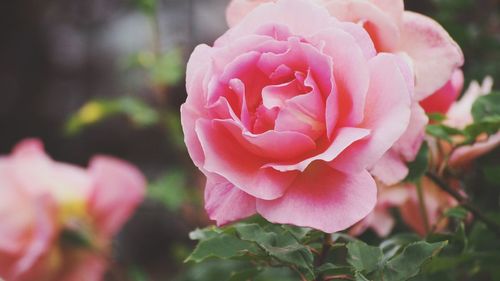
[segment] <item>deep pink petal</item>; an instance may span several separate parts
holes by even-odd
[[[242,191],[220,176],[214,175],[208,175],[207,182],[205,189],[205,208],[211,219],[216,221],[219,226],[230,222],[248,217],[256,213],[256,199],[253,197]]]
[[[221,122],[213,122],[205,120],[198,120],[196,127],[197,133],[204,151],[205,159],[204,169],[209,172],[215,173],[225,178],[234,185],[250,195],[267,200],[278,198],[283,194],[294,179],[297,173],[292,172],[284,173],[279,172],[271,168],[263,168],[264,163],[262,158],[251,153],[242,146],[226,128]]]
[[[451,79],[441,88],[433,94],[420,102],[420,103],[424,110],[428,113],[437,113],[446,114],[447,112],[460,95],[463,88],[464,80],[463,72],[458,68],[453,74]]]
[[[377,191],[375,182],[368,172],[364,171],[357,174],[345,174],[335,170],[322,163],[316,162],[300,175],[293,183],[289,189],[281,198],[271,201],[257,200],[257,211],[266,219],[274,223],[291,224],[306,227],[311,227],[329,233],[340,231],[353,225],[371,212],[376,203]]]
[[[109,157],[99,156],[92,159],[89,166],[89,173],[93,180],[93,187],[91,196],[88,205],[89,211],[95,219],[97,229],[102,237],[109,239],[119,231],[123,225],[132,215],[139,203],[143,201],[145,192],[146,182],[145,178],[137,168],[123,161]]]
[[[464,62],[463,54],[460,48],[457,44],[449,35],[443,27],[433,20],[423,15],[411,12],[405,12],[403,16],[402,37],[399,49],[409,55],[413,61],[416,79],[415,98],[419,101],[432,94],[446,83],[450,79],[455,69],[459,68]]]
[[[316,144],[312,139],[305,135],[297,132],[289,131],[282,132],[270,130],[260,134],[254,134],[244,129],[243,127],[233,120],[213,120],[214,125],[221,128],[224,127],[243,148],[252,153],[265,159],[287,160],[296,158],[308,152],[312,151],[316,148]]]
[[[295,171],[293,170],[303,171],[313,162],[317,160],[321,160],[325,162],[329,162],[332,161],[348,147],[354,143],[370,135],[370,131],[366,129],[360,128],[345,127],[338,130],[334,136],[332,144],[324,151],[312,157],[306,159],[298,163],[290,164],[285,164],[275,163],[265,165],[280,171]]]

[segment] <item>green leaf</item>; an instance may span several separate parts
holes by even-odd
[[[341,266],[335,265],[331,263],[326,263],[316,268],[316,272],[319,276],[319,274],[326,275],[349,275],[353,274],[352,269],[350,266]]]
[[[184,76],[185,71],[184,66],[181,49],[177,48],[166,53],[159,57],[157,61],[153,64],[150,70],[151,78],[154,84],[159,85],[174,85],[181,81]]]
[[[162,177],[152,183],[148,187],[148,196],[163,203],[169,210],[175,211],[179,209],[187,199],[188,197],[186,185],[186,176],[182,171],[172,170]]]
[[[458,219],[460,220],[464,220],[467,216],[468,215],[468,211],[462,207],[455,207],[453,208],[447,209],[444,214],[445,216]]]
[[[261,273],[262,271],[262,269],[260,268],[254,267],[252,268],[248,268],[241,271],[235,272],[233,272],[228,280],[229,281],[238,281],[251,280]]]
[[[359,272],[355,272],[355,281],[371,281],[361,273]]]
[[[422,265],[428,260],[437,254],[447,243],[443,242],[433,243],[432,244],[422,241],[412,243],[405,247],[400,254],[396,256],[387,262],[382,271],[382,275],[380,280],[389,281],[403,281],[415,276],[419,273]]]
[[[413,233],[401,233],[393,236],[385,240],[380,244],[380,248],[381,248],[384,254],[384,259],[387,260],[391,258],[396,254],[398,253],[401,248],[409,244],[420,240],[421,239],[417,234]]]
[[[74,135],[79,133],[88,126],[93,125],[106,119],[118,115],[124,115],[135,125],[142,127],[150,126],[156,124],[159,120],[159,113],[141,100],[130,97],[123,97],[116,99],[98,99],[92,100],[83,105],[78,111],[69,118],[65,126],[66,133],[70,135]]]
[[[348,253],[347,262],[354,267],[357,271],[366,273],[370,273],[378,269],[383,258],[383,254],[382,250],[378,247],[370,246],[365,243],[360,241],[352,242],[347,244]]]
[[[480,122],[484,121],[484,119],[493,117],[494,116],[500,116],[500,92],[493,92],[489,94],[478,98],[477,98],[472,107],[471,112],[475,122]]]
[[[313,256],[309,248],[299,243],[294,235],[287,230],[277,225],[269,225],[264,228],[260,225],[256,224],[237,224],[235,228],[241,239],[247,241],[255,242],[271,256],[285,263],[295,265],[301,268],[306,269],[311,273],[313,273]]]
[[[404,181],[411,182],[415,182],[417,181],[424,175],[428,168],[429,162],[429,148],[426,142],[424,142],[421,147],[414,161],[408,164],[409,172],[407,176]]]
[[[452,142],[451,137],[457,135],[464,135],[464,132],[455,128],[450,127],[442,124],[435,125],[431,124],[426,127],[426,133],[437,138],[447,140],[445,141]]]
[[[225,234],[219,235],[205,240],[201,240],[196,247],[189,257],[185,260],[186,262],[193,261],[198,263],[207,259],[212,258],[230,259],[232,258],[241,257],[248,253],[257,251],[256,247],[252,243],[245,241],[241,240],[234,236]]]
[[[445,120],[446,118],[446,116],[444,114],[440,113],[430,113],[426,115],[429,117],[429,120],[434,121],[439,123]]]

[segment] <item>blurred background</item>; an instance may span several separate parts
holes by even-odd
[[[224,14],[228,0],[24,0],[20,1],[1,1],[0,8],[0,154],[8,154],[15,143],[26,137],[37,137],[43,140],[50,155],[57,160],[85,165],[93,154],[105,154],[117,156],[138,165],[150,181],[149,196],[117,239],[115,253],[117,262],[110,270],[108,280],[217,280],[217,266],[189,267],[182,263],[192,247],[188,234],[190,230],[207,225],[208,221],[202,207],[202,188],[204,181],[189,158],[183,143],[179,120],[179,108],[186,96],[184,85],[185,64],[193,48],[200,43],[210,44],[227,29]],[[466,58],[464,69],[467,86],[470,80],[482,80],[487,74],[500,82],[500,0],[406,0],[407,9],[429,15],[441,23],[463,48]]]

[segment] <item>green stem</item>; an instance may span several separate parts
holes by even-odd
[[[466,198],[461,195],[461,194],[451,187],[443,180],[438,176],[431,171],[426,172],[426,176],[434,182],[439,187],[457,200],[460,205],[469,211],[478,219],[485,223],[488,228],[494,232],[500,237],[500,224],[493,220],[487,216],[478,208],[474,205]]]

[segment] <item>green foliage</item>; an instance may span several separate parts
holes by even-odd
[[[186,176],[184,172],[177,170],[172,170],[157,180],[151,183],[148,188],[148,195],[152,198],[161,202],[169,209],[173,211],[179,210],[182,205],[188,200],[188,190],[186,184]]]
[[[487,95],[479,97],[474,103],[471,112],[473,116],[475,122],[481,122],[485,120],[490,120],[495,117],[500,117],[500,92],[493,92]]]
[[[383,259],[383,254],[382,250],[378,247],[368,245],[360,241],[351,242],[347,245],[348,253],[349,254],[347,260],[349,264],[353,266],[356,271],[366,273],[368,274],[378,269]]]
[[[158,112],[142,101],[132,97],[122,97],[115,99],[100,99],[92,100],[86,103],[74,114],[67,121],[65,128],[66,133],[70,135],[75,135],[79,133],[88,126],[92,125],[114,116],[121,115],[125,116],[135,125],[139,127],[144,127],[153,125],[158,123],[160,117]]]
[[[428,168],[429,162],[429,149],[428,144],[424,142],[421,147],[414,161],[408,164],[409,172],[409,173],[404,181],[411,182],[415,182],[419,180],[424,175]]]
[[[290,272],[300,275],[303,280],[321,280],[325,277],[344,276],[358,280],[377,280],[393,281],[406,280],[418,274],[425,263],[431,260],[442,250],[446,243],[442,241],[431,243],[419,239],[415,234],[401,234],[385,240],[380,246],[371,246],[361,241],[344,234],[338,233],[331,236],[336,242],[330,245],[331,255],[320,254],[324,251],[322,239],[324,235],[320,232],[313,230],[295,227],[271,224],[257,217],[246,221],[222,228],[211,227],[204,229],[198,229],[192,232],[190,237],[199,241],[194,251],[186,260],[198,263],[216,258],[223,260],[234,260],[242,262],[248,262],[247,267],[235,270],[229,275],[219,280],[259,280],[263,273],[270,268],[288,268]],[[334,256],[342,254],[335,259]]]
[[[134,0],[135,5],[144,13],[148,15],[152,15],[156,12],[157,6],[158,4],[156,0]]]
[[[352,242],[347,245],[349,255],[347,260],[354,268],[356,272],[355,276],[357,280],[374,280],[397,281],[403,281],[415,276],[419,273],[421,265],[434,256],[445,246],[446,242],[440,242],[431,244],[424,241],[419,241],[408,244],[404,247],[401,252],[389,259],[385,259],[381,248],[367,245],[362,242]]]
[[[130,57],[127,62],[127,68],[137,68],[145,70],[150,80],[154,86],[169,86],[178,84],[184,76],[185,70],[184,62],[181,48],[175,48],[160,55],[156,55],[150,51],[142,51],[135,54]]]

